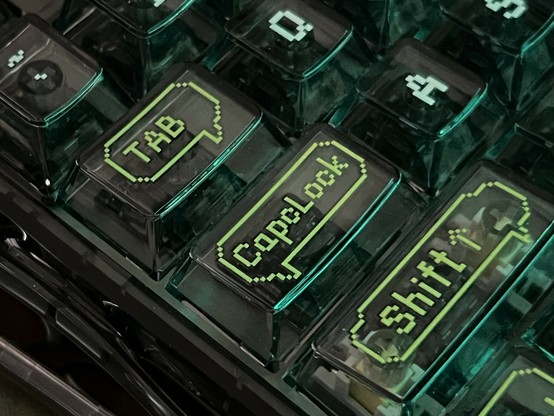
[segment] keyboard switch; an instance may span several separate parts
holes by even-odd
[[[280,152],[280,146],[265,129],[258,109],[200,67],[179,67],[109,132],[81,156],[78,173],[65,195],[66,206],[103,237],[152,275],[163,274],[195,236],[221,216]],[[250,160],[248,168],[244,168],[244,160]]]
[[[9,24],[3,26],[0,35],[0,105],[3,109],[0,119],[0,131],[4,144],[0,150],[2,157],[43,192],[48,193],[55,191],[57,186],[74,162],[77,153],[90,139],[98,137],[106,127],[125,110],[103,84],[102,71],[95,61],[87,56],[50,28],[47,24],[35,17],[26,17],[19,19],[12,19]]]

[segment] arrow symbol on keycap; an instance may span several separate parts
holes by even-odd
[[[11,56],[8,60],[8,67],[10,68],[14,68],[18,63],[24,59],[24,52],[23,50],[19,50],[15,55]]]
[[[154,7],[158,7],[163,4],[166,0],[153,0],[153,3]]]

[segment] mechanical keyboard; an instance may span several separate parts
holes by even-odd
[[[0,390],[4,380],[24,388],[44,408],[43,415],[223,415],[437,416],[442,415],[554,415],[554,119],[554,1],[545,0],[0,0]],[[0,403],[0,413],[18,415],[15,405]]]

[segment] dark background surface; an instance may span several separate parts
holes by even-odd
[[[60,416],[60,414],[52,411],[46,407],[43,403],[12,382],[2,374],[0,372],[0,416]]]

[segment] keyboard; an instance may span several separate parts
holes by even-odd
[[[0,378],[25,387],[49,414],[64,415],[328,415],[333,416],[554,415],[554,2],[548,0],[128,0],[0,0]],[[2,414],[18,414],[13,403]]]

